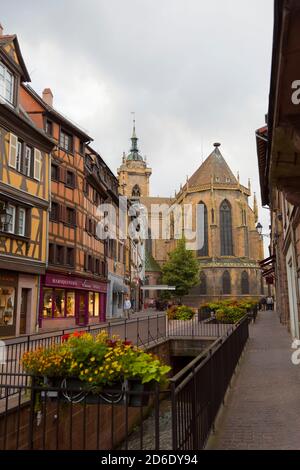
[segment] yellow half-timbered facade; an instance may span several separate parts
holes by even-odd
[[[20,51],[17,36],[1,34],[0,39],[0,337],[34,332],[38,318],[38,302],[40,287],[40,276],[45,272],[47,259],[48,215],[50,196],[49,178],[50,160],[50,153],[54,145],[53,141],[36,126],[19,102],[19,94],[21,83],[31,81]]]

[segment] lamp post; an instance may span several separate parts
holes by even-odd
[[[259,221],[256,226],[256,229],[260,236],[265,237],[270,237],[270,234],[266,234],[262,233],[263,227],[261,223]]]

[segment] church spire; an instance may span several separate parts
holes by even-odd
[[[133,120],[133,130],[131,139],[132,143],[131,151],[134,152],[138,152],[137,143],[138,139],[136,135],[135,124],[135,117]]]

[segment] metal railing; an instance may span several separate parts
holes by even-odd
[[[237,325],[231,327],[223,337],[215,341],[207,351],[202,353],[171,379],[172,426],[172,449],[177,450],[192,450],[203,449],[213,428],[216,417],[224,398],[233,374],[248,338],[248,318],[244,317]]]
[[[194,359],[174,377],[170,379],[170,387],[164,390],[157,385],[148,388],[130,381],[117,388],[103,390],[93,395],[75,383],[64,382],[40,385],[34,378],[22,373],[0,374],[0,382],[3,392],[3,398],[0,402],[0,450],[18,449],[61,450],[96,450],[101,449],[146,450],[194,450],[204,448],[240,357],[248,338],[248,319],[244,318],[237,325],[233,325],[205,351]],[[3,377],[9,377],[9,382],[5,383]]]
[[[5,340],[6,358],[5,364],[0,364],[1,383],[0,383],[0,400],[4,392],[1,386],[5,384],[12,386],[18,385],[26,385],[26,374],[22,375],[24,371],[21,362],[22,357],[25,352],[34,350],[38,348],[47,348],[61,343],[64,335],[69,334],[75,331],[85,331],[93,335],[97,335],[102,331],[107,331],[109,336],[118,335],[121,339],[133,341],[131,342],[138,346],[145,346],[151,343],[167,337],[166,315],[164,314],[154,314],[139,318],[126,319],[95,325],[90,325],[86,327],[75,327],[57,331],[30,335],[24,335],[14,338]],[[10,386],[9,392],[14,394],[14,388]]]

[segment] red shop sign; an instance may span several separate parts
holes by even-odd
[[[76,289],[92,291],[103,292],[103,293],[107,292],[107,284],[102,282],[95,281],[77,277],[70,277],[61,275],[53,274],[46,274],[44,277],[44,286],[63,288],[68,289]]]

